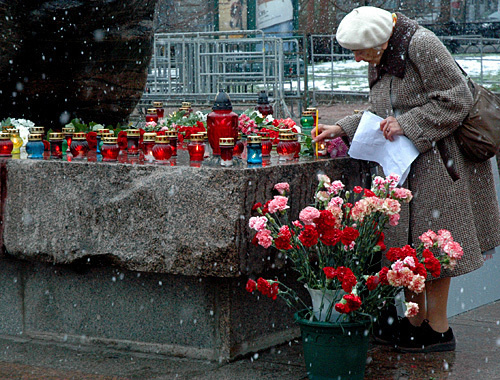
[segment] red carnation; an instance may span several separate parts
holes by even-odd
[[[302,243],[305,247],[310,247],[318,243],[318,233],[314,227],[310,225],[306,225],[299,235],[298,238]]]
[[[359,237],[359,231],[352,227],[346,227],[342,232],[341,236],[340,238],[343,244],[348,246],[349,245],[355,240]]]
[[[42,142],[44,146],[44,151],[50,151],[50,143],[46,140],[42,140]]]
[[[344,295],[343,300],[344,298],[347,302],[346,306],[347,304],[348,313],[353,312],[360,308],[362,302],[359,296],[351,294],[346,294],[348,295]]]
[[[274,282],[271,286],[270,291],[268,297],[273,298],[271,299],[276,300],[279,293],[279,286],[278,282]]]
[[[125,131],[120,131],[118,134],[117,139],[117,143],[121,151],[126,150],[127,150],[128,146],[127,135]]]
[[[320,237],[320,241],[321,239],[322,243],[329,246],[333,246],[337,244],[340,240],[341,236],[341,230],[335,228],[323,233]]]
[[[389,285],[389,283],[387,279],[387,274],[389,270],[388,267],[383,267],[379,272],[378,276],[381,284],[385,285]]]
[[[255,234],[251,241],[251,245],[252,244],[255,246],[259,246],[258,241],[257,234]]]
[[[269,296],[271,291],[271,286],[269,282],[265,279],[261,277],[257,280],[257,289],[264,295]]]
[[[318,218],[314,219],[318,233],[321,235],[328,232],[330,230],[334,228],[336,224],[336,220],[332,213],[333,212],[331,212],[327,210],[320,210],[320,215]]]
[[[251,293],[251,292],[255,291],[257,287],[257,283],[253,280],[252,279],[248,279],[248,281],[246,285],[246,290]]]
[[[262,208],[264,206],[259,202],[255,204],[252,207],[252,211],[257,211],[258,208]]]
[[[337,273],[335,269],[336,268],[330,267],[324,267],[323,270],[327,279],[334,279],[336,277]]]
[[[353,188],[353,192],[358,194],[362,192],[363,190],[364,189],[360,186],[356,186]]]
[[[335,306],[335,310],[340,313],[348,313],[347,309],[347,305],[342,303],[336,303]]]
[[[290,243],[290,237],[284,236],[286,235],[279,234],[277,238],[274,240],[275,246],[277,249],[282,250],[287,250],[292,249],[292,245]]]
[[[403,259],[407,257],[413,257],[417,262],[416,250],[409,245],[405,245],[405,246],[401,248],[401,251],[403,255],[403,256],[399,258]]]
[[[370,276],[367,280],[366,285],[369,291],[371,291],[377,288],[378,284],[380,283],[380,279],[376,276]]]
[[[427,276],[427,272],[425,268],[424,264],[418,262],[415,266],[415,269],[413,269],[413,273],[416,274],[423,276],[425,279]]]
[[[430,272],[433,277],[439,277],[441,273],[441,264],[438,259],[437,259],[431,254],[433,256],[426,256],[424,260],[425,268]]]
[[[93,131],[86,133],[86,139],[88,143],[89,147],[90,150],[94,150],[94,152],[97,148],[97,133]]]
[[[341,281],[342,287],[342,288],[346,293],[350,293],[357,282],[357,280],[351,269],[342,266],[337,268],[337,272],[336,272],[338,280]]]
[[[394,262],[403,257],[403,254],[401,248],[395,247],[390,247],[386,254],[386,258],[391,262]]]
[[[374,197],[377,195],[374,192],[368,189],[364,189],[364,195],[367,197]]]

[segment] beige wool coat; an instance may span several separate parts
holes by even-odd
[[[374,68],[369,69],[370,93],[370,111],[384,118],[395,115],[405,134],[421,153],[414,162],[409,175],[403,186],[411,190],[414,197],[410,204],[403,206],[399,226],[387,229],[386,247],[402,246],[410,242],[419,245],[418,236],[430,229],[436,232],[440,229],[448,229],[464,249],[464,256],[453,271],[445,270],[440,277],[451,277],[461,275],[477,269],[483,265],[483,252],[500,245],[500,217],[490,161],[478,164],[468,160],[461,154],[452,134],[468,113],[472,103],[472,98],[464,77],[446,48],[433,33],[419,25],[408,39],[406,53],[388,51],[389,59],[400,59],[405,69],[403,77],[384,72],[377,77]],[[435,143],[442,138],[461,178],[454,182],[447,171]],[[356,113],[337,122],[351,141],[362,116]]]

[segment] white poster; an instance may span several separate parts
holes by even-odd
[[[292,0],[257,0],[257,11],[256,22],[257,28],[262,30],[273,26],[279,24],[285,23],[293,20],[293,9]]]

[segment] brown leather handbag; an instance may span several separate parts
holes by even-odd
[[[489,90],[476,83],[467,75],[463,69],[459,66],[462,71],[467,77],[468,84],[473,96],[473,103],[472,108],[460,127],[455,131],[454,136],[459,147],[464,155],[469,159],[476,162],[483,162],[491,158],[497,154],[500,148],[500,98]]]

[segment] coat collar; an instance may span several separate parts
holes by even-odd
[[[384,52],[380,64],[376,66],[370,65],[369,68],[369,83],[370,89],[386,73],[395,76],[399,78],[403,78],[405,74],[408,57],[408,50],[411,39],[418,28],[418,23],[399,13],[397,13],[397,21],[390,39],[389,40],[388,48]]]

